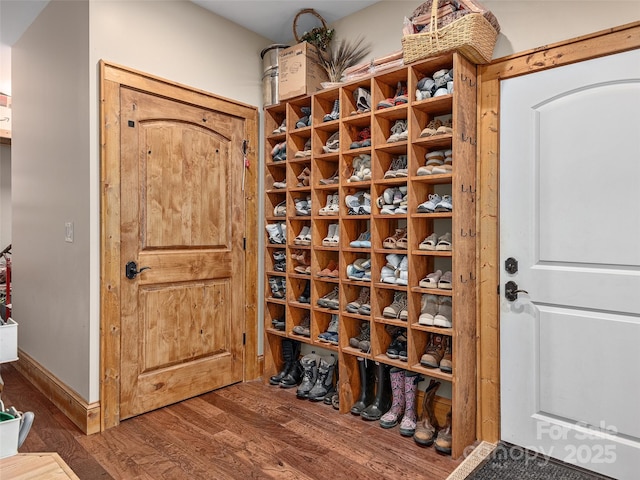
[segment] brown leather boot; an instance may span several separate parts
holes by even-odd
[[[431,446],[436,438],[439,427],[434,411],[434,403],[435,395],[441,383],[432,379],[424,395],[421,416],[416,426],[415,432],[413,436],[414,441],[419,445],[424,446]]]
[[[451,410],[447,413],[446,422],[444,427],[438,434],[434,444],[435,449],[440,453],[448,455],[451,455],[452,439],[452,414]]]
[[[443,357],[440,362],[440,370],[445,373],[452,373],[452,337],[445,337],[444,341],[445,347],[445,352]]]
[[[438,368],[445,352],[444,337],[443,335],[431,333],[430,335],[429,342],[425,350],[425,354],[421,356],[420,364],[427,368]]]

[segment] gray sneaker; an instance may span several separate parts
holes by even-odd
[[[308,337],[310,337],[310,318],[307,314],[302,320],[300,324],[293,327],[292,332],[292,333],[303,336]]]

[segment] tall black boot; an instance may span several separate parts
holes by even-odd
[[[360,415],[363,410],[371,403],[374,397],[375,385],[375,380],[374,365],[372,361],[367,361],[363,358],[357,357],[360,380],[360,396],[351,408],[351,413],[355,415]]]
[[[376,367],[376,396],[373,402],[364,409],[361,413],[361,418],[372,421],[379,420],[383,414],[389,410],[391,405],[390,384],[390,367],[382,363],[378,363]]]
[[[298,358],[300,354],[301,345],[299,342],[289,339],[282,339],[285,340],[289,340],[291,347],[291,354],[289,362],[289,368],[286,373],[281,379],[278,385],[282,388],[291,388],[297,386],[301,379],[302,372]],[[286,359],[284,363],[287,363]]]
[[[272,385],[278,385],[281,381],[289,372],[292,366],[294,359],[294,351],[293,340],[286,338],[282,338],[281,343],[282,352],[283,364],[282,370],[277,374],[270,377],[269,383]]]

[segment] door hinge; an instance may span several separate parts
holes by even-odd
[[[500,286],[498,283],[497,290],[497,294],[500,295]]]
[[[246,250],[246,237],[243,237],[243,250],[247,251]]]
[[[246,345],[246,333],[243,333],[243,345]]]

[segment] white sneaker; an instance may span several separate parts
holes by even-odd
[[[449,195],[444,195],[439,203],[436,204],[434,211],[437,212],[451,212],[452,210],[452,197]]]
[[[417,213],[431,213],[435,212],[436,206],[441,203],[442,199],[439,194],[429,194],[429,199],[425,202],[421,204],[417,207]]]

